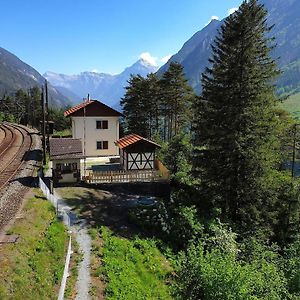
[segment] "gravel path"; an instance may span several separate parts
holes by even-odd
[[[77,281],[76,282],[76,300],[86,300],[90,299],[89,292],[91,283],[90,268],[91,239],[88,233],[85,219],[78,219],[76,215],[71,212],[72,208],[55,192],[56,198],[60,199],[58,205],[60,213],[62,213],[64,217],[64,222],[75,235],[77,243],[78,243],[80,252],[83,254],[83,258],[79,265]]]
[[[80,249],[80,250],[83,254],[83,259],[80,264],[76,286],[77,290],[77,293],[76,300],[82,300],[89,299],[89,292],[91,280],[90,275],[90,256],[91,244],[91,240],[86,228],[83,225],[83,228],[80,228],[77,233],[77,241],[79,245]]]
[[[54,191],[54,195],[59,199],[58,204],[58,209],[60,213],[63,217],[63,220],[66,225],[74,234],[79,247],[80,252],[83,254],[83,259],[79,264],[78,275],[76,283],[76,300],[90,300],[89,292],[91,284],[90,267],[91,240],[87,230],[86,221],[83,219],[78,219],[76,215],[72,211],[72,207],[67,204],[60,196],[57,192]],[[45,175],[47,177],[52,176],[50,167]]]

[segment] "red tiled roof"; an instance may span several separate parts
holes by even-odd
[[[125,148],[140,141],[145,141],[154,145],[157,147],[161,148],[161,146],[156,143],[152,141],[142,137],[136,134],[131,134],[122,138],[115,142],[116,145],[121,149]]]
[[[74,116],[83,116],[83,112],[81,110],[85,107],[89,107],[87,106],[92,105],[86,111],[86,116],[123,116],[123,114],[103,103],[97,100],[88,100],[76,106],[75,106],[68,110],[64,112],[64,116],[67,117],[72,115],[77,112]],[[81,111],[80,115],[79,113],[78,115],[79,111]]]
[[[64,112],[64,116],[66,117],[75,112],[85,107],[94,102],[94,100],[89,100],[84,102],[79,104],[80,105],[75,106]]]

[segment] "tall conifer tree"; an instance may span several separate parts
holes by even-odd
[[[185,127],[190,119],[190,114],[191,102],[194,95],[191,88],[188,84],[188,82],[184,75],[183,68],[180,64],[176,62],[172,62],[169,67],[169,68],[163,75],[161,82],[161,89],[162,87],[161,96],[161,104],[162,116],[164,120],[164,139],[168,141],[172,139],[176,135]]]
[[[211,208],[219,208],[224,219],[230,220],[255,231],[270,215],[273,198],[272,192],[268,188],[268,182],[278,160],[277,149],[279,145],[276,136],[277,121],[274,110],[275,106],[274,88],[271,83],[278,72],[275,63],[270,56],[274,39],[269,38],[271,28],[267,23],[267,10],[256,0],[247,0],[242,3],[238,11],[227,18],[212,48],[213,52],[209,67],[202,76],[203,93],[195,102],[194,146],[194,173],[196,177],[201,179],[200,190],[202,199],[210,202]]]
[[[125,122],[126,129],[127,133],[134,133],[139,134],[147,138],[148,127],[147,122],[147,110],[145,106],[147,106],[144,100],[144,96],[143,92],[145,88],[145,80],[141,75],[134,76],[132,75],[128,81],[128,86],[126,87],[126,91],[125,95],[121,100],[121,104],[124,113],[126,117]]]

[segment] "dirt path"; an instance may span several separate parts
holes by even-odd
[[[60,196],[60,195],[55,192],[56,198],[60,199],[58,205],[60,213],[63,214],[64,222],[74,234],[77,242],[79,246],[79,249],[83,256],[82,260],[79,264],[77,281],[76,282],[76,300],[90,300],[89,292],[91,284],[90,267],[91,238],[88,233],[85,219],[78,219],[76,215],[71,212],[72,207],[67,204]]]
[[[91,245],[91,241],[86,224],[86,220],[78,218],[72,211],[72,207],[67,203],[63,199],[60,194],[54,191],[54,195],[59,199],[58,204],[59,213],[63,216],[63,220],[65,224],[72,232],[75,236],[77,242],[79,246],[79,249],[83,256],[83,260],[79,263],[78,272],[78,276],[76,282],[76,300],[89,300],[90,298],[89,292],[91,285],[90,265]],[[48,177],[51,177],[51,168],[50,167],[45,175]]]
[[[77,290],[77,293],[76,300],[82,300],[89,299],[89,293],[91,281],[90,272],[90,256],[91,244],[91,240],[86,228],[84,227],[77,231],[76,238],[77,241],[79,245],[80,250],[83,254],[83,259],[80,264],[76,286]]]

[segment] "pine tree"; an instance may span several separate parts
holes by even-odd
[[[139,134],[147,138],[148,134],[149,127],[147,124],[147,112],[148,110],[146,102],[144,100],[143,92],[145,88],[145,80],[142,76],[138,75],[136,76],[131,76],[127,83],[129,84],[126,88],[126,92],[124,96],[121,100],[121,105],[123,109],[123,112],[126,117],[125,121],[126,133],[134,133]]]
[[[191,120],[190,115],[191,102],[194,95],[191,88],[188,84],[187,80],[184,75],[183,68],[179,63],[172,62],[169,67],[169,68],[164,74],[161,80],[161,92],[162,90],[161,99],[161,112],[163,119],[163,124],[164,140],[166,141],[170,140],[173,136],[177,135],[184,127],[188,125],[188,121]]]
[[[146,109],[148,113],[148,138],[152,138],[160,135],[161,126],[160,105],[161,95],[161,91],[160,82],[158,78],[155,73],[151,73],[147,75],[144,87],[143,101],[145,102]]]
[[[254,230],[268,220],[273,217],[271,211],[275,201],[272,189],[269,185],[272,181],[272,173],[279,159],[278,154],[279,143],[276,137],[278,122],[275,113],[274,87],[271,83],[278,73],[275,62],[271,59],[270,54],[273,47],[273,39],[268,37],[272,28],[267,25],[267,10],[256,0],[243,1],[238,11],[227,18],[212,48],[213,52],[209,67],[202,76],[203,91],[201,96],[196,99],[194,107],[194,147],[195,145],[193,168],[195,177],[202,179],[199,188],[202,201],[210,202],[210,208],[220,209],[223,219],[236,222],[241,227]]]

